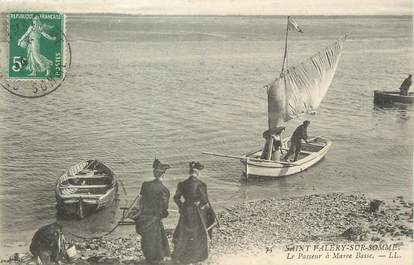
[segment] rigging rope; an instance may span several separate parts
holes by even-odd
[[[121,219],[114,228],[113,228],[108,232],[104,234],[99,236],[89,237],[81,236],[68,231],[67,234],[70,234],[72,236],[77,237],[75,238],[86,239],[100,239],[111,234],[112,233],[117,229],[120,224],[124,219],[125,218],[121,218]]]

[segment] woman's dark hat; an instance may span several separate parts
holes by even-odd
[[[168,169],[172,167],[168,164],[164,164],[162,163],[157,159],[155,159],[153,163],[153,169],[156,170],[164,171],[164,172]]]
[[[189,163],[189,165],[190,169],[194,169],[201,170],[204,168],[204,165],[197,161],[198,162],[193,161]]]

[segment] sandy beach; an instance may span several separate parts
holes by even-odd
[[[210,258],[203,264],[231,264],[237,259],[248,264],[273,264],[278,259],[287,261],[291,258],[297,261],[309,261],[322,262],[330,255],[337,255],[329,258],[340,259],[359,259],[362,263],[371,261],[379,264],[383,261],[389,263],[404,264],[412,258],[410,253],[404,250],[412,246],[413,234],[412,226],[413,210],[413,202],[400,196],[390,201],[382,201],[369,198],[362,194],[330,193],[280,199],[266,199],[236,204],[217,213],[221,225],[214,231],[210,246]],[[124,237],[83,240],[67,237],[77,248],[77,257],[68,264],[145,264],[140,245],[140,237],[133,233]],[[21,253],[11,256],[9,260],[2,260],[2,264],[36,264],[29,253]],[[168,230],[170,240],[174,231]],[[387,257],[395,252],[397,258]],[[173,263],[166,260],[166,264]]]

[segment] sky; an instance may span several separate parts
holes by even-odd
[[[413,15],[413,0],[111,0],[4,0],[0,0],[0,12],[27,10],[49,11],[49,10],[72,13],[81,13],[85,12],[139,14],[150,15],[156,14],[165,15]]]

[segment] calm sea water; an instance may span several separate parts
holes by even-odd
[[[373,108],[373,93],[375,89],[396,90],[412,68],[412,21],[410,17],[303,17],[296,19],[306,33],[291,33],[289,39],[289,65],[296,64],[346,33],[350,33],[333,83],[317,114],[308,118],[312,121],[309,131],[309,135],[323,135],[333,141],[333,146],[324,160],[314,167],[298,175],[271,181],[255,180],[246,184],[240,180],[240,162],[236,160],[204,156],[201,152],[208,151],[237,155],[260,148],[263,143],[262,132],[266,129],[267,119],[266,93],[263,87],[276,77],[281,67],[284,43],[285,17],[194,17],[76,16],[67,16],[67,33],[72,49],[72,64],[64,85],[52,94],[38,99],[25,99],[14,96],[4,90],[0,93],[0,126],[1,218],[0,235],[4,245],[30,239],[33,231],[41,225],[55,221],[55,205],[54,186],[59,174],[70,166],[84,159],[97,158],[112,167],[126,188],[126,192],[120,191],[120,204],[128,204],[139,191],[141,183],[152,178],[152,162],[155,157],[172,165],[164,182],[173,194],[177,183],[187,177],[188,161],[198,160],[206,165],[201,177],[208,185],[211,202],[219,208],[236,202],[260,198],[296,196],[312,193],[336,192],[362,192],[374,197],[387,199],[398,195],[411,196],[413,157],[413,109],[402,105],[388,110]],[[287,137],[302,120],[288,122]],[[176,213],[168,221],[171,226],[176,222]]]

